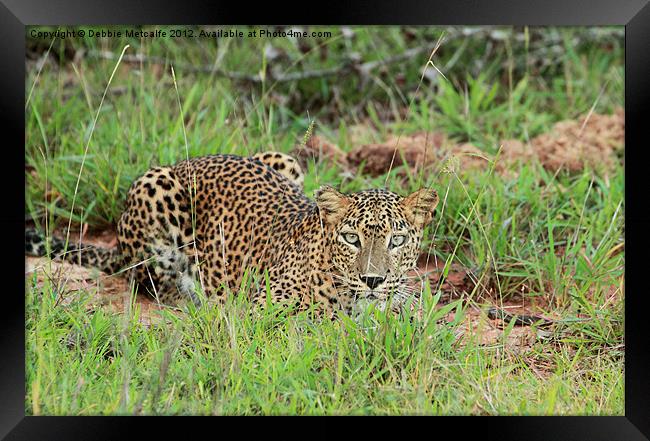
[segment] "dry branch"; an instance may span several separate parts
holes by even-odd
[[[351,74],[355,73],[363,75],[367,75],[372,71],[380,67],[404,61],[415,57],[420,54],[429,52],[432,48],[427,45],[409,49],[401,53],[381,59],[360,63],[355,60],[349,60],[334,67],[315,70],[308,70],[283,74],[275,74],[268,72],[263,75],[246,73],[237,71],[229,71],[213,66],[203,65],[199,66],[174,62],[174,68],[179,71],[210,74],[240,81],[259,83],[269,80],[277,82],[288,82],[314,78],[321,78],[330,76]],[[161,57],[132,54],[123,56],[122,63],[143,63],[163,65],[169,65],[170,61]],[[112,60],[116,59],[116,54],[109,51],[89,51],[86,56],[97,58]]]

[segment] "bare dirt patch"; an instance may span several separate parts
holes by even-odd
[[[514,326],[506,335],[504,323],[502,321],[488,318],[484,310],[477,308],[468,308],[464,314],[462,323],[459,327],[456,335],[460,342],[465,344],[469,341],[474,340],[479,346],[502,346],[516,353],[524,353],[531,349],[534,344],[539,338],[537,330],[529,326]],[[453,312],[446,317],[447,322],[452,322],[456,318]],[[515,314],[514,310],[519,308],[510,308]],[[523,311],[516,311],[516,313],[523,313]],[[506,307],[511,306],[515,305],[506,305]]]
[[[131,297],[131,291],[128,278],[124,275],[110,275],[93,268],[89,268],[75,264],[74,253],[71,253],[65,261],[51,260],[47,258],[26,256],[25,265],[25,274],[26,280],[30,280],[36,273],[36,283],[39,288],[48,282],[55,287],[58,304],[67,305],[79,299],[83,296],[91,295],[86,304],[89,310],[100,308],[116,313],[123,314],[128,307]],[[81,239],[83,243],[110,248],[116,246],[117,239],[114,231],[106,230],[99,232],[87,233],[70,231],[70,243],[76,243]],[[135,306],[140,309],[139,321],[148,326],[157,321],[159,317],[155,312],[165,308],[146,295],[138,294],[135,299]],[[62,231],[55,233],[61,237],[65,237]]]
[[[523,360],[541,378],[548,377],[552,366],[547,366],[537,360],[531,355],[533,346],[538,342],[547,340],[553,333],[540,322],[534,326],[517,324],[507,331],[509,320],[488,315],[488,311],[492,306],[509,315],[535,317],[542,319],[546,325],[552,325],[554,321],[561,319],[560,315],[548,313],[550,304],[544,299],[516,294],[502,298],[491,283],[484,283],[469,269],[457,263],[451,263],[446,277],[444,277],[445,261],[423,253],[418,260],[417,269],[408,274],[414,287],[421,288],[424,281],[428,279],[432,294],[441,291],[441,296],[437,308],[441,308],[453,300],[462,299],[465,306],[462,317],[457,318],[455,310],[450,312],[443,319],[449,324],[459,319],[456,335],[458,345],[474,344],[490,349],[501,350],[511,355],[524,356]]]
[[[428,280],[432,291],[437,292],[438,288],[443,294],[443,300],[449,300],[457,298],[464,294],[466,295],[472,292],[476,285],[476,279],[473,275],[470,270],[457,263],[451,263],[447,276],[443,278],[443,274],[445,265],[445,261],[438,259],[431,255],[422,254],[418,260],[416,269],[412,271],[408,274],[418,288],[420,288],[425,280]]]
[[[47,258],[35,257],[26,257],[26,267],[25,272],[26,280],[31,280],[32,276],[36,273],[36,284],[40,288],[47,282],[54,286],[57,297],[57,303],[64,306],[84,298],[89,312],[100,308],[120,315],[130,308],[131,291],[127,278],[116,275],[110,275],[92,268],[88,268],[67,262],[51,261]],[[147,327],[157,322],[161,319],[155,312],[165,309],[148,296],[139,294],[135,297],[135,307],[139,309],[139,321]],[[90,298],[86,299],[89,294]]]
[[[304,145],[299,145],[291,152],[298,160],[302,167],[306,170],[307,162],[309,160],[314,160],[318,163],[325,161],[338,165],[344,168],[349,168],[348,160],[345,152],[336,145],[328,141],[321,137],[314,135],[309,138]]]
[[[619,155],[624,149],[625,122],[623,109],[617,109],[613,115],[603,115],[594,113],[583,117],[577,120],[569,120],[556,123],[550,132],[539,135],[531,140],[531,147],[545,168],[551,170],[566,169],[570,171],[579,171],[588,166],[595,168],[611,169],[619,159]]]

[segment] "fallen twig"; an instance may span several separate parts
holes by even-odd
[[[229,71],[213,66],[204,65],[199,66],[181,63],[174,63],[174,68],[179,71],[206,73],[231,79],[255,83],[260,83],[270,80],[277,82],[288,82],[323,77],[356,73],[363,75],[367,75],[372,71],[380,67],[404,61],[426,52],[431,49],[428,45],[409,49],[401,53],[381,59],[360,63],[355,60],[350,60],[333,67],[315,70],[308,70],[283,74],[275,74],[268,72],[263,75],[259,74],[252,74],[236,71]],[[136,54],[128,54],[121,59],[123,63],[144,63],[164,65],[170,64],[166,58]],[[86,56],[110,60],[118,58],[115,53],[108,51],[89,51]]]

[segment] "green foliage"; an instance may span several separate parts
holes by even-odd
[[[89,293],[64,306],[51,280],[38,288],[28,279],[26,294],[27,414],[384,414],[389,413],[416,414],[623,414],[623,301],[612,300],[624,272],[624,178],[622,166],[605,176],[588,169],[578,174],[553,174],[534,162],[523,164],[514,178],[468,170],[397,180],[399,168],[384,176],[349,175],[331,162],[311,160],[304,185],[308,197],[322,184],[336,185],[346,192],[385,185],[403,195],[423,185],[434,185],[441,197],[433,226],[426,233],[423,246],[441,262],[461,265],[492,290],[497,302],[523,295],[524,300],[545,299],[549,314],[563,319],[551,341],[539,340],[522,355],[505,345],[484,345],[474,336],[461,345],[462,319],[483,295],[478,288],[460,300],[442,304],[440,293],[425,287],[423,318],[390,315],[374,310],[361,320],[314,323],[307,312],[293,316],[272,308],[254,319],[244,295],[224,307],[191,309],[181,315],[165,312],[163,323],[149,328],[139,324],[137,307],[124,315],[88,311]],[[347,150],[354,148],[355,129],[362,124],[364,142],[378,141],[387,134],[439,130],[459,142],[471,142],[492,155],[504,139],[526,140],[551,128],[555,122],[585,114],[592,108],[604,114],[623,104],[623,45],[613,29],[550,28],[470,30],[461,38],[458,29],[444,29],[446,38],[432,60],[444,75],[421,74],[442,28],[383,28],[353,28],[353,39],[332,28],[333,37],[301,41],[287,38],[210,41],[206,40],[74,39],[56,40],[51,48],[57,62],[28,68],[26,83],[26,215],[50,228],[85,222],[94,228],[112,228],[119,217],[130,183],[153,164],[170,164],[187,157],[218,153],[249,154],[270,149],[289,153],[311,130]],[[384,60],[424,44],[428,48],[421,56],[390,64],[367,75],[349,74],[275,83],[273,74],[257,85],[187,68],[214,65],[225,71],[256,75],[262,68],[274,74],[329,69],[348,62],[360,53],[361,63]],[[119,54],[127,43],[127,53],[162,59],[162,64],[121,62],[100,110],[99,104],[116,62],[92,56],[100,50]],[[28,46],[44,52],[52,42],[28,39]],[[285,55],[275,59],[268,57],[267,44]],[[73,62],[64,54],[87,51]],[[552,366],[541,376],[535,365]],[[170,68],[174,64],[176,88]]]
[[[460,346],[455,335],[461,328],[461,300],[437,307],[438,296],[425,296],[422,320],[408,315],[398,317],[372,309],[360,320],[313,322],[308,312],[292,315],[279,315],[272,309],[251,316],[246,297],[236,297],[224,308],[207,307],[187,310],[181,315],[165,311],[151,329],[139,323],[137,307],[125,315],[113,315],[98,311],[89,316],[83,300],[64,307],[45,291],[32,290],[27,298],[28,357],[27,362],[28,392],[25,411],[29,414],[341,414],[506,414],[513,413],[540,414],[554,413],[609,414],[622,412],[622,372],[618,370],[617,355],[607,351],[574,358],[560,347],[549,352],[539,343],[532,350],[552,358],[557,367],[548,379],[540,379],[521,358],[504,358],[499,348],[469,344]],[[443,317],[455,310],[456,319],[448,323]],[[594,381],[586,382],[580,372],[589,371]]]

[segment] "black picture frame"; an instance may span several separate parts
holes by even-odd
[[[263,23],[338,24],[494,25],[626,25],[625,90],[625,178],[626,198],[625,229],[627,253],[625,280],[626,291],[625,342],[625,416],[609,417],[501,417],[470,419],[463,417],[444,417],[423,424],[427,434],[465,437],[471,433],[482,438],[533,440],[638,440],[650,438],[650,382],[647,377],[650,349],[644,267],[650,245],[650,211],[644,197],[648,189],[645,155],[648,124],[643,111],[650,103],[650,0],[545,0],[454,0],[422,2],[413,1],[331,4],[297,4],[283,10],[275,2],[240,4],[235,2],[183,1],[162,0],[154,1],[119,0],[105,3],[95,0],[0,0],[0,81],[1,85],[0,114],[5,123],[2,132],[2,194],[8,205],[0,209],[4,262],[2,266],[4,276],[0,366],[0,437],[7,439],[113,439],[128,438],[145,428],[148,437],[171,434],[179,430],[186,435],[202,426],[215,436],[225,435],[222,422],[200,418],[174,420],[166,418],[90,417],[25,417],[25,348],[23,278],[19,271],[24,268],[24,196],[15,185],[26,178],[20,164],[24,161],[25,26],[55,24],[81,25],[126,23],[149,24],[208,23],[223,24]],[[305,433],[283,420],[271,424],[268,419],[261,424],[242,425],[240,420],[235,422],[242,429],[282,430],[281,435]],[[391,424],[369,422],[361,425],[366,436],[372,427],[383,432],[389,427],[415,434],[412,422]],[[317,425],[319,434],[343,432],[338,424]]]

